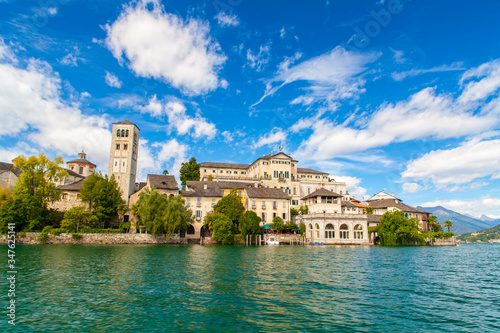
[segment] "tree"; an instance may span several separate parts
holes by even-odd
[[[125,209],[126,202],[122,199],[120,189],[113,175],[108,180],[108,176],[104,177],[99,173],[93,173],[85,180],[81,189],[80,194],[82,202],[87,203],[89,211],[97,216],[99,223],[99,227],[103,228],[106,223],[117,217],[118,213],[122,213]]]
[[[453,223],[449,220],[446,220],[444,223],[444,227],[448,228],[448,233],[450,233],[450,228],[453,227]]]
[[[284,224],[284,231],[289,232],[293,232],[297,231],[299,227],[295,222],[291,221],[290,221]]]
[[[290,211],[291,216],[298,216],[299,214],[299,210],[295,209],[296,208],[291,208]]]
[[[404,216],[404,214],[400,211],[390,211],[383,215],[377,228],[378,240],[381,245],[386,245],[390,246],[399,245],[407,245],[424,244],[425,240],[419,232],[418,229],[418,220],[414,218],[410,219]]]
[[[168,175],[169,173],[167,169],[163,170],[163,175]]]
[[[214,176],[210,175],[207,177],[207,181],[213,181],[213,177]]]
[[[272,229],[282,231],[285,229],[285,224],[282,218],[278,216],[277,216],[273,218],[273,222],[271,226]]]
[[[133,206],[134,215],[138,216],[142,224],[146,226],[147,230],[154,235],[165,234],[168,239],[173,232],[186,230],[193,221],[192,215],[192,211],[187,209],[183,198],[179,195],[175,196],[167,197],[152,189],[151,191],[147,190],[140,194],[138,202]]]
[[[67,229],[71,232],[77,232],[78,234],[80,228],[94,228],[98,222],[98,218],[89,211],[84,207],[78,206],[80,207],[73,207],[64,213],[64,217],[61,223],[61,227]]]
[[[220,214],[215,214],[211,215],[210,222],[212,226],[213,230],[212,237],[219,243],[225,245],[232,244],[234,241],[233,223],[226,215],[218,213]]]
[[[11,187],[7,187],[5,188],[0,188],[0,207],[9,200],[14,198],[13,192]]]
[[[299,209],[299,211],[300,215],[304,215],[308,214],[308,212],[309,210],[307,205],[303,205],[305,206],[301,206]]]
[[[241,201],[241,197],[234,194],[230,194],[225,196],[217,202],[214,206],[214,212],[223,214],[227,216],[233,223],[239,221],[245,209]]]
[[[368,206],[364,208],[365,214],[371,215],[375,212],[374,211],[373,207]]]
[[[252,211],[246,211],[244,215],[241,217],[239,225],[239,229],[242,235],[255,235],[260,234],[261,230],[260,225],[261,218],[254,212]]]
[[[199,165],[196,160],[196,158],[192,157],[189,161],[189,162],[182,163],[182,165],[180,171],[180,177],[181,183],[184,187],[186,185],[186,181],[199,181],[200,179]]]

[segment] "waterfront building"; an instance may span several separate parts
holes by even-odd
[[[19,168],[14,168],[14,165],[11,163],[0,162],[0,188],[6,188],[11,187],[12,189],[15,185],[19,176],[22,172]]]
[[[150,191],[154,189],[159,193],[167,196],[174,195],[179,195],[179,190],[178,185],[173,175],[161,175],[148,174],[146,183],[136,183],[136,188],[134,193],[130,196],[129,203],[129,207],[132,207],[139,199],[140,194],[146,192],[146,190]]]

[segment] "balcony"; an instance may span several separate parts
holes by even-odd
[[[277,206],[273,206],[273,210],[277,210],[278,207]]]
[[[255,210],[256,209],[256,205],[253,205],[252,204],[251,209]]]

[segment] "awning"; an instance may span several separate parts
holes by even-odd
[[[272,225],[265,225],[263,226],[264,230],[269,230],[271,226]]]

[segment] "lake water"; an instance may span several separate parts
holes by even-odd
[[[276,332],[287,331],[310,332],[500,332],[500,243],[454,247],[421,247],[293,246],[265,247],[217,246],[127,246],[41,245],[16,247],[18,269],[16,303],[17,324],[14,330],[21,332],[51,331],[82,332],[189,332],[207,331],[222,332]],[[8,305],[6,276],[6,269],[0,284],[4,308]],[[8,325],[4,309],[0,326],[0,331],[15,331]],[[4,259],[7,264],[7,246],[0,246]]]

